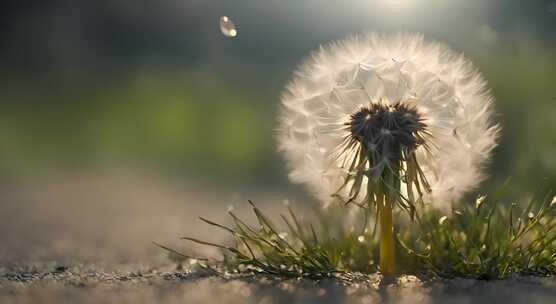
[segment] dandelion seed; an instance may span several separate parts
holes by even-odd
[[[235,24],[231,21],[229,17],[225,16],[221,16],[219,21],[221,33],[225,36],[230,37],[236,37],[238,33],[236,29]]]

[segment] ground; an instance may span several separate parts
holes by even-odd
[[[556,296],[556,278],[514,276],[504,280],[482,281],[464,279],[424,281],[412,276],[403,276],[395,283],[381,283],[381,276],[356,274],[311,280],[303,279],[282,279],[260,275],[219,275],[192,265],[178,270],[165,252],[150,243],[156,241],[193,254],[218,257],[218,251],[180,241],[179,237],[186,235],[217,242],[224,242],[228,236],[199,221],[197,217],[202,215],[226,224],[226,209],[232,204],[239,215],[251,214],[246,198],[254,200],[266,211],[272,214],[282,213],[284,199],[289,198],[293,205],[298,201],[293,197],[282,193],[258,192],[247,189],[223,189],[212,191],[205,185],[184,185],[161,180],[156,175],[138,178],[138,174],[109,176],[88,173],[83,175],[39,180],[23,185],[5,183],[1,190],[3,201],[0,208],[0,303],[280,303],[383,303],[390,302],[413,303],[550,303]]]
[[[556,277],[545,277],[514,276],[503,280],[483,281],[467,279],[437,280],[422,280],[413,276],[400,276],[396,282],[382,283],[380,275],[366,275],[360,274],[340,275],[314,280],[298,278],[287,279],[257,274],[219,274],[197,267],[177,270],[159,269],[145,269],[132,272],[120,272],[108,271],[98,266],[61,266],[53,263],[40,266],[28,267],[14,266],[0,268],[0,303],[215,303],[402,303],[503,303],[550,303],[556,296]]]

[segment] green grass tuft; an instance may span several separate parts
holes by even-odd
[[[556,275],[556,204],[550,193],[542,198],[533,197],[525,207],[515,204],[502,203],[498,195],[493,198],[481,197],[473,202],[456,205],[448,215],[429,208],[414,221],[403,218],[403,213],[399,214],[396,228],[397,242],[397,260],[400,273],[444,277],[462,277],[482,279],[502,278],[514,273],[542,275]],[[373,219],[366,219],[360,222],[360,231],[346,228],[337,212],[320,211],[317,224],[299,220],[290,206],[286,207],[288,213],[279,215],[282,227],[287,227],[286,231],[279,230],[277,225],[253,203],[249,201],[258,225],[249,225],[230,210],[229,215],[234,222],[230,227],[202,218],[203,222],[230,233],[232,240],[227,246],[188,237],[181,238],[200,244],[221,248],[224,258],[221,265],[234,272],[251,271],[290,277],[294,276],[315,277],[329,276],[335,273],[356,272],[371,273],[380,271],[378,264],[378,241]],[[190,258],[172,249],[158,245],[172,254]]]
[[[449,216],[444,216],[437,212],[428,212],[421,220],[418,233],[403,231],[398,234],[398,241],[409,256],[414,258],[414,269],[424,269],[428,272],[443,277],[466,277],[484,279],[502,278],[513,273],[544,275],[556,274],[556,204],[549,194],[540,199],[532,198],[524,208],[514,203],[504,204],[498,199],[479,198],[474,205],[464,204],[454,208]]]

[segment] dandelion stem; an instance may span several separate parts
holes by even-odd
[[[379,263],[382,274],[391,276],[395,274],[395,255],[393,233],[393,226],[392,209],[393,203],[390,195],[388,195],[388,191],[384,191],[386,187],[381,187],[382,189],[377,194],[378,200],[377,200],[380,231],[380,261]]]

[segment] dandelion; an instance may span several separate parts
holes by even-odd
[[[394,274],[394,255],[392,209],[396,206],[408,211],[413,219],[418,204],[433,204],[437,207],[447,206],[483,180],[482,166],[489,158],[500,128],[491,121],[493,100],[481,75],[463,56],[438,43],[426,41],[421,34],[400,33],[392,35],[370,33],[349,38],[320,48],[299,68],[283,94],[279,126],[279,149],[285,154],[290,170],[290,178],[293,182],[305,184],[326,206],[335,201],[360,206],[369,210],[376,207],[380,226],[380,268],[386,274]]]

